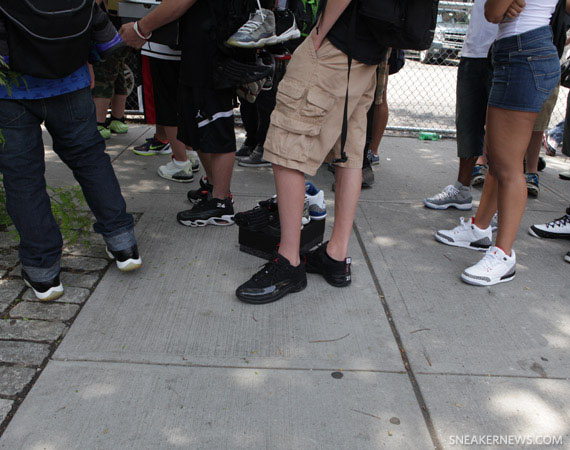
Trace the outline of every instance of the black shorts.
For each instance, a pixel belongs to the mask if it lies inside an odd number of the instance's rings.
[[[159,125],[176,127],[178,125],[177,108],[177,101],[180,65],[180,61],[166,60],[149,57],[149,59],[153,88],[153,92],[156,115],[156,123]]]
[[[206,88],[191,87],[181,84],[179,86],[178,104],[179,112],[178,139],[188,146],[205,153],[228,153],[236,151],[236,142],[235,138],[233,109],[235,105],[235,95],[233,90],[213,90]]]

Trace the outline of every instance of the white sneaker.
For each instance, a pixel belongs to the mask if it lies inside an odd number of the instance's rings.
[[[460,220],[460,225],[450,230],[440,230],[436,232],[435,239],[443,244],[460,247],[472,249],[480,251],[485,251],[492,245],[492,227],[490,226],[486,229],[481,229],[474,225],[474,219],[473,217],[466,222],[463,217]]]
[[[190,162],[191,162],[192,166],[192,172],[198,172],[200,169],[200,161],[198,156],[195,151],[191,150],[186,150],[187,157]]]
[[[321,220],[325,219],[327,215],[325,199],[324,198],[324,191],[317,189],[311,182],[305,182],[305,197],[309,203],[309,208],[310,218],[313,220]]]
[[[511,256],[506,255],[499,247],[491,246],[483,258],[476,264],[466,269],[461,276],[462,281],[469,284],[480,286],[489,286],[510,281],[515,277],[516,269],[516,256],[513,249]]]
[[[182,169],[176,165],[172,159],[170,162],[165,165],[159,167],[157,171],[158,175],[166,179],[173,181],[185,183],[193,181],[192,166],[192,162],[189,160],[187,160],[185,165]]]
[[[570,208],[568,208],[567,213],[563,216],[545,224],[538,224],[532,225],[529,229],[529,234],[538,238],[546,238],[555,239],[559,238],[566,239],[570,239],[570,212],[569,214]]]

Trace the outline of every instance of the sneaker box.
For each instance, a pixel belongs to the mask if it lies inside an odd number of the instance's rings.
[[[266,231],[252,231],[246,228],[239,227],[239,239],[240,251],[268,260],[272,259],[278,248],[280,241],[280,234],[272,233],[269,229]],[[313,220],[304,226],[301,232],[301,254],[308,251],[322,242],[324,235],[326,219],[317,221]]]

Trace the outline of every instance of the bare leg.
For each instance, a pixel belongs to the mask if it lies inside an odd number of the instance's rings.
[[[167,126],[163,127],[167,139],[170,143],[175,159],[180,162],[184,162],[187,161],[186,148],[185,144],[177,139],[177,127]]]
[[[201,163],[206,173],[206,177],[207,177],[210,184],[214,183],[213,182],[212,161],[212,157],[211,159],[212,154],[206,153],[200,152],[202,151],[197,151]]]
[[[273,164],[273,168],[277,194],[281,231],[281,241],[278,253],[287,258],[292,266],[298,266],[300,263],[300,247],[301,225],[304,202],[305,186],[305,177],[303,173],[298,171]],[[356,169],[360,173],[362,169]]]
[[[543,131],[533,131],[532,134],[531,139],[526,152],[526,173],[538,173],[538,161],[541,147],[542,143]]]
[[[471,183],[471,179],[477,158],[472,157],[470,158],[460,158],[458,178],[458,181],[465,186],[469,186]]]
[[[97,120],[98,123],[103,123],[105,122],[107,117],[107,113],[111,100],[112,99],[102,98],[93,98],[94,104],[95,104]]]
[[[157,123],[155,134],[156,138],[163,142],[166,142],[168,139],[166,134],[165,127],[162,125],[158,125]]]
[[[386,74],[385,86],[383,91],[382,104],[378,105],[374,105],[374,112],[372,136],[370,147],[375,155],[378,155],[379,146],[387,125],[389,117],[389,110],[387,102],[387,94],[388,74]]]
[[[510,255],[520,224],[525,209],[527,196],[526,182],[522,170],[524,157],[530,141],[534,124],[538,115],[537,113],[506,110],[493,107],[488,107],[487,122],[488,156],[491,174],[497,179],[498,189],[498,196],[497,205],[499,213],[499,225],[496,243],[506,254]]]
[[[347,258],[348,246],[360,193],[362,180],[362,169],[357,169],[337,167],[335,177],[335,220],[332,235],[327,247],[327,252],[330,257],[336,260],[341,261]]]
[[[111,113],[114,118],[120,119],[124,116],[126,105],[127,95],[114,95],[111,101]]]
[[[231,180],[235,159],[235,152],[229,152],[231,153],[210,154],[211,162],[211,179],[208,175],[208,180],[214,187],[212,196],[215,198],[222,199],[228,198],[230,191]]]
[[[498,182],[491,172],[488,172],[485,178],[480,204],[475,216],[474,223],[478,228],[485,229],[490,226],[493,216],[497,210]]]

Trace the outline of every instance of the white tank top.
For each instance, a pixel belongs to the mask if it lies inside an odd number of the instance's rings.
[[[526,0],[526,5],[521,14],[514,19],[507,19],[499,25],[499,33],[496,40],[517,35],[537,28],[549,25],[551,17],[559,0]]]

